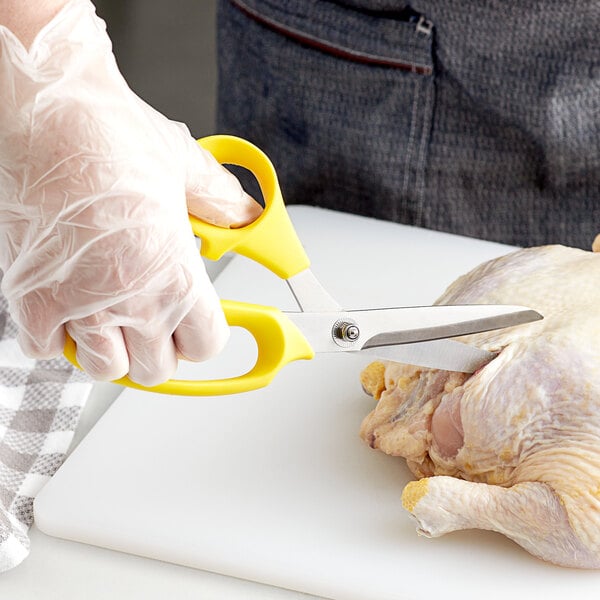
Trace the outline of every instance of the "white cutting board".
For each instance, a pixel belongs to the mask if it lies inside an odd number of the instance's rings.
[[[538,561],[498,534],[475,531],[455,533],[435,540],[418,537],[408,514],[401,508],[400,491],[411,477],[403,462],[370,449],[357,438],[361,421],[375,403],[361,391],[358,376],[366,361],[336,354],[288,365],[268,388],[241,395],[212,398],[167,397],[128,389],[122,394],[40,494],[35,503],[36,524],[47,534],[327,597],[354,600],[457,598],[485,600],[542,596],[546,599],[596,598],[600,589],[600,573],[562,569]],[[290,207],[290,213],[322,283],[347,308],[431,303],[457,275],[481,262],[512,250],[506,246],[308,207]],[[221,297],[296,308],[285,284],[258,265],[236,256],[216,281]],[[183,364],[177,376],[202,378],[237,374],[253,360],[253,343],[237,329],[223,355],[208,365]]]

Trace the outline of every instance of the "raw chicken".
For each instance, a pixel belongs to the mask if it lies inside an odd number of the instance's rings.
[[[421,479],[407,484],[402,496],[403,505],[414,516],[420,533],[433,537],[457,530],[476,528],[499,531],[536,556],[559,565],[584,568],[600,568],[600,254],[556,245],[520,250],[484,264],[454,282],[437,302],[441,304],[497,303],[528,305],[544,314],[544,320],[508,329],[462,337],[464,341],[500,354],[474,375],[388,363],[372,363],[362,374],[363,387],[378,400],[377,408],[364,419],[360,434],[369,445],[391,455],[405,457],[412,472]]]

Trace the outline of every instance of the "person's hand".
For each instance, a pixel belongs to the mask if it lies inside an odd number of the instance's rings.
[[[128,87],[117,68],[103,22],[95,16],[93,5],[86,0],[73,0],[38,35],[28,52],[8,30],[0,27],[0,268],[3,272],[2,289],[19,329],[19,341],[26,355],[47,359],[62,353],[66,330],[78,344],[77,361],[94,378],[112,380],[127,374],[142,385],[155,385],[173,375],[178,355],[193,360],[204,360],[219,351],[226,341],[229,330],[195,244],[187,216],[188,209],[198,217],[223,227],[251,222],[260,212],[260,206],[244,193],[237,180],[196,144],[185,127],[169,120],[139,99]]]

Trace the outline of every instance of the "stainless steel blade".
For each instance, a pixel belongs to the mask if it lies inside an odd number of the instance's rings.
[[[361,352],[367,354],[373,358],[387,360],[429,368],[468,373],[472,373],[485,365],[498,355],[454,340],[442,339],[401,345],[370,348]]]
[[[338,311],[342,310],[341,306],[335,300],[325,289],[313,273],[310,268],[308,268],[286,280],[286,282],[301,310],[306,311]]]
[[[365,311],[365,315],[359,315],[357,310],[352,312],[361,322],[361,332],[366,327],[363,337],[362,349],[448,338],[519,325],[544,318],[539,313],[526,307],[510,305],[453,305],[451,306],[409,307],[402,309],[386,309],[379,311]],[[378,333],[373,331],[379,329]]]
[[[453,305],[447,306],[409,307],[352,311],[300,312],[285,313],[300,329],[316,352],[332,352],[361,350],[440,339],[517,325],[541,319],[542,315],[526,307],[509,305]]]

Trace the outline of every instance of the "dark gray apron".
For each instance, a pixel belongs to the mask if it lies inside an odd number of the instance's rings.
[[[600,225],[600,0],[557,2],[415,0],[411,7],[389,0],[335,2],[323,0],[220,0],[218,15],[219,94],[218,131],[244,136],[263,148],[276,164],[286,202],[310,204],[471,236],[520,245],[561,243],[589,249]]]

